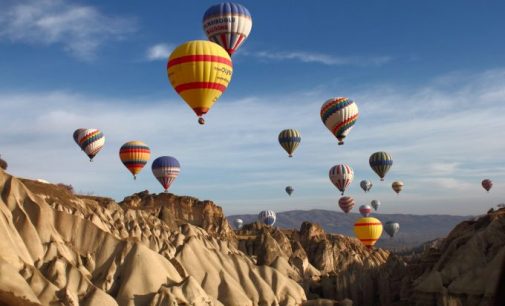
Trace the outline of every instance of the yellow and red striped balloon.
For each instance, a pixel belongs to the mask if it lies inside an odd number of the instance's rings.
[[[233,70],[230,56],[222,47],[215,43],[201,40],[196,40],[187,42],[179,46],[173,51],[168,60],[167,66],[168,78],[174,89],[193,110],[199,118],[199,123],[204,124],[204,120],[202,116],[206,114],[226,89],[231,79]]]
[[[364,217],[357,220],[354,225],[354,231],[357,237],[367,248],[371,248],[381,236],[383,228],[381,221],[375,218],[371,217]]]
[[[144,143],[140,141],[131,141],[126,143],[120,148],[119,155],[122,162],[126,167],[133,175],[136,180],[136,175],[140,172],[150,158],[150,150],[148,146]]]

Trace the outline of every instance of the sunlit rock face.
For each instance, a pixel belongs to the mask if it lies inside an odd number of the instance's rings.
[[[119,204],[107,198],[74,195],[66,187],[15,178],[0,170],[0,272],[0,305],[150,305],[300,305],[306,298],[303,288],[292,279],[270,266],[257,266],[251,259],[236,248],[234,236],[220,208],[210,202],[203,202],[187,197],[178,197],[170,194],[152,195],[145,192],[127,198]]]

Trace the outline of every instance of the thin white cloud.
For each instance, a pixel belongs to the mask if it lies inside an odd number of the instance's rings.
[[[147,52],[146,53],[146,59],[150,61],[156,61],[161,60],[166,61],[174,48],[173,46],[165,43],[159,43],[148,48]]]
[[[26,1],[17,1],[10,5],[4,5],[0,11],[0,39],[23,43],[48,45],[59,44],[68,52],[79,59],[88,60],[93,59],[98,48],[108,41],[121,39],[136,30],[136,23],[134,19],[130,18],[108,16],[92,6],[81,5],[61,0],[30,0]]]
[[[376,197],[383,202],[382,212],[397,212],[471,214],[480,213],[491,205],[503,202],[505,178],[503,163],[505,121],[501,114],[505,113],[505,73],[496,72],[478,74],[449,86],[435,82],[419,88],[379,87],[352,91],[362,115],[343,146],[339,145],[319,119],[319,107],[330,95],[320,90],[309,94],[294,93],[290,95],[249,97],[231,101],[224,95],[207,116],[207,125],[199,126],[193,113],[180,99],[158,99],[137,97],[124,100],[64,92],[0,93],[0,123],[0,153],[9,163],[11,172],[17,175],[48,179],[53,182],[72,183],[77,190],[89,191],[118,198],[147,188],[152,191],[161,190],[147,166],[134,182],[117,157],[119,147],[128,140],[141,139],[151,146],[153,156],[168,154],[179,158],[183,170],[173,187],[172,192],[214,200],[223,205],[228,213],[249,212],[269,206],[279,210],[335,207],[339,195],[328,179],[328,168],[339,163],[349,163],[355,170],[355,181],[348,190],[358,203],[367,203]],[[100,127],[106,135],[106,146],[93,163],[89,163],[72,139],[73,130],[81,127]],[[379,181],[368,165],[369,154],[384,149],[393,155],[394,165],[384,183]],[[278,144],[277,135],[281,129],[294,128],[301,130],[303,141],[291,160]],[[359,188],[359,181],[366,177],[374,182],[373,192],[365,194]],[[488,195],[481,189],[480,180],[489,176],[495,183],[495,187]],[[405,181],[404,191],[398,197],[391,191],[391,180]],[[296,188],[294,197],[284,199],[284,187],[289,184]]]
[[[299,51],[252,51],[244,50],[238,54],[255,57],[262,60],[281,61],[297,61],[307,63],[315,63],[332,66],[342,66],[346,65],[357,66],[379,66],[389,62],[393,59],[388,56],[379,56],[361,57],[357,56],[347,57],[315,52]]]

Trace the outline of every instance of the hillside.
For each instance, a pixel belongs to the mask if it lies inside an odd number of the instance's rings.
[[[255,223],[247,224],[239,231],[232,230],[221,208],[212,202],[167,193],[151,194],[146,191],[134,194],[117,203],[110,198],[76,195],[63,185],[56,185],[13,177],[0,169],[0,265],[0,305],[128,306],[223,305],[238,306],[269,305],[338,305],[415,306],[492,305],[499,283],[500,272],[504,272],[505,250],[505,208],[459,223],[445,238],[429,243],[421,255],[400,256],[382,248],[366,249],[356,238],[338,234],[329,234],[318,224],[303,221],[299,229],[273,228]]]
[[[459,223],[473,217],[466,216],[436,215],[385,214],[374,213],[373,216],[384,222],[394,220],[400,223],[401,227],[400,231],[392,240],[384,233],[377,245],[378,246],[390,249],[406,249],[418,246],[427,241],[447,236],[451,229]],[[361,216],[356,213],[345,214],[337,211],[313,209],[315,210],[296,210],[277,213],[277,220],[275,225],[281,228],[298,229],[304,221],[320,224],[326,232],[339,234],[353,236],[353,223]],[[227,217],[231,225],[236,218],[242,218],[245,223],[256,222],[257,215],[247,214],[244,215],[232,215]]]

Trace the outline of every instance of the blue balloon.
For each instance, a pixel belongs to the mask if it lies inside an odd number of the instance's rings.
[[[178,161],[174,157],[168,156],[162,156],[155,159],[152,164],[152,171],[154,175],[164,188],[166,192],[172,183],[173,183],[180,172],[180,165]]]
[[[276,214],[274,211],[270,210],[264,210],[266,211],[261,211],[259,215],[258,216],[258,220],[263,223],[269,226],[271,226],[275,223],[276,219]]]

